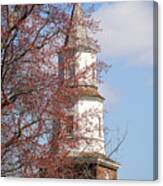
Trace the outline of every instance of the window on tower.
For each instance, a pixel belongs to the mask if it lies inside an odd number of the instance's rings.
[[[68,77],[70,77],[71,78],[75,76],[75,64],[74,63],[70,64],[70,66],[68,68]]]
[[[101,121],[101,117],[98,117],[98,125],[99,137],[102,137],[102,132]]]
[[[73,63],[69,64],[66,68],[65,74],[66,72],[65,76],[66,74],[66,78],[73,78],[75,75],[75,65],[76,64]]]
[[[66,128],[66,131],[68,135],[72,135],[73,133],[73,124],[74,118],[71,114],[71,116],[68,116]]]
[[[92,68],[92,79],[94,83],[96,80],[96,70],[94,65]]]

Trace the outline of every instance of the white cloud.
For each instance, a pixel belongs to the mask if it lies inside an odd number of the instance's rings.
[[[117,103],[119,100],[120,96],[117,90],[110,85],[106,80],[104,83],[100,84],[99,88],[100,90],[100,92],[105,99],[105,108],[107,111],[111,111],[115,104],[117,104]]]
[[[153,43],[152,39],[153,35],[153,15],[152,2],[118,2],[116,3],[104,3],[94,14],[94,18],[101,21],[100,26],[103,30],[102,32],[98,32],[96,36],[101,46],[101,52],[100,56],[105,60],[108,60],[109,58],[116,59],[125,58],[132,65],[138,64],[139,65],[148,65],[152,64],[152,59]]]

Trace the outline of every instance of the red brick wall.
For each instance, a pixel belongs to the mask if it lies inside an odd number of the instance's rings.
[[[103,167],[99,165],[97,165],[96,170],[96,179],[105,179],[116,180],[117,178],[117,170],[109,168]]]

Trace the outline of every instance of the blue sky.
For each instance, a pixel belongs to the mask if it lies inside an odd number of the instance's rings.
[[[108,64],[112,64],[112,67],[107,74],[103,75],[104,82],[99,88],[106,99],[105,104],[105,108],[108,112],[105,116],[105,126],[114,129],[118,129],[123,133],[127,126],[128,132],[127,138],[121,147],[118,153],[114,156],[121,164],[118,175],[119,179],[128,179],[151,180],[153,176],[153,95],[153,62],[152,57],[153,45],[152,41],[153,27],[152,19],[153,13],[153,2],[117,2],[96,4],[96,10],[93,16],[96,20],[101,20],[100,27],[104,30],[95,36],[98,40],[101,46],[101,53],[98,55],[100,59],[105,60]],[[107,138],[110,137],[108,133]]]

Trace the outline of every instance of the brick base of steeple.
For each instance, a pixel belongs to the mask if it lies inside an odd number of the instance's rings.
[[[119,164],[112,160],[103,156],[98,156],[94,155],[94,156],[87,155],[81,156],[67,157],[69,162],[72,162],[69,164],[67,164],[60,169],[60,176],[54,178],[66,179],[99,179],[116,180],[117,178],[117,173],[119,166]],[[44,168],[44,171],[41,172],[40,177],[49,177],[53,178],[55,177],[51,176],[48,174],[48,170]]]

